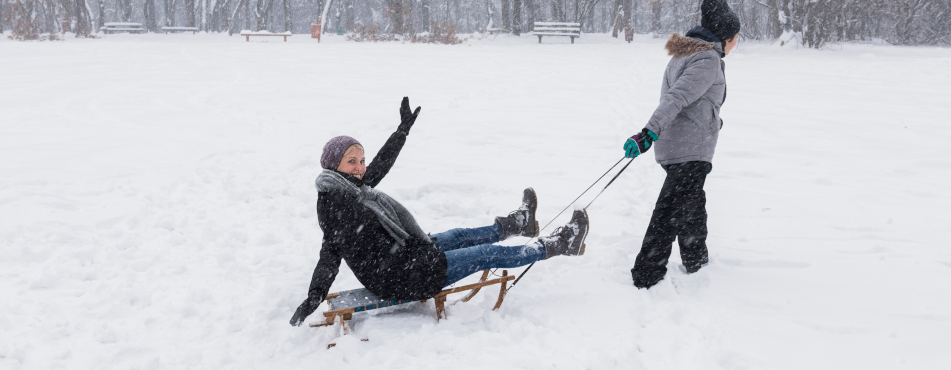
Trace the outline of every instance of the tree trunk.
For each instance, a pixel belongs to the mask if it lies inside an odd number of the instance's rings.
[[[292,24],[292,20],[290,12],[290,0],[283,0],[284,22],[284,28],[285,32],[292,32],[293,25]]]
[[[158,30],[156,18],[155,7],[155,0],[145,0],[143,8],[144,8],[144,13],[145,27],[148,31],[153,32],[157,32]]]
[[[654,0],[651,4],[651,31],[655,34],[659,34],[662,30],[662,25],[661,21],[662,13],[662,5],[664,3],[660,0]]]
[[[513,0],[513,7],[512,28],[513,34],[517,36],[521,34],[522,27],[521,16],[521,0]]]
[[[777,2],[781,0],[767,0],[769,6],[768,10],[769,14],[768,19],[768,33],[767,37],[771,39],[775,39],[781,36],[783,31],[783,27],[780,21],[779,14],[780,10]]]
[[[334,0],[323,0],[322,2],[323,6],[319,18],[321,24],[321,28],[319,32],[323,33],[323,30],[327,28],[329,22],[327,15]]]
[[[534,29],[534,22],[538,21],[537,14],[538,8],[536,4],[535,0],[524,0],[527,8],[527,15],[528,13],[527,23],[531,28],[529,29]]]
[[[246,0],[242,3],[244,4],[245,20],[244,18],[245,21],[243,29],[251,29],[252,27],[252,20],[251,3],[250,5],[251,0]]]
[[[431,22],[430,7],[430,0],[421,0],[422,12],[422,22],[423,30],[427,32],[432,32]]]
[[[632,29],[636,30],[638,25],[637,20],[637,14],[639,1],[624,0],[628,2],[628,6],[624,9],[629,9],[628,15],[628,19],[630,19]]]
[[[267,24],[269,17],[270,11],[273,4],[273,0],[257,0],[255,10],[255,16],[257,31],[266,30],[268,29]]]
[[[75,0],[75,13],[76,25],[74,31],[76,37],[88,37],[91,32],[91,16],[85,0]]]
[[[510,8],[510,4],[508,0],[500,0],[501,19],[502,24],[500,28],[504,31],[508,31],[511,29]]]
[[[403,20],[403,7],[402,0],[387,0],[387,14],[389,15],[392,25],[394,34],[402,34],[404,29]]]
[[[12,4],[12,12],[11,16],[13,23],[13,38],[19,40],[35,40],[39,39],[39,21],[36,19],[37,13],[36,5],[34,0],[18,0]]]
[[[240,0],[234,9],[230,18],[228,25],[228,33],[230,37],[234,32],[235,25],[237,21],[237,17],[243,5],[246,9],[246,4],[248,0]]]
[[[185,27],[195,27],[195,0],[184,0],[184,7]]]
[[[623,12],[621,9],[621,0],[615,0],[615,4],[614,6],[616,17],[615,15],[614,25],[612,28],[612,37],[616,39],[618,35],[618,31],[621,26],[621,20]]]
[[[169,27],[173,27],[175,23],[175,6],[176,0],[163,0],[165,20],[165,26]]]
[[[413,14],[414,4],[416,0],[404,0],[402,8],[403,10],[403,32],[406,34],[415,34],[415,23],[413,18]]]
[[[38,0],[38,6],[42,6],[43,10],[43,27],[48,33],[52,34],[57,32],[56,28],[55,9],[56,8],[53,0]],[[2,17],[2,13],[0,13],[0,17]]]

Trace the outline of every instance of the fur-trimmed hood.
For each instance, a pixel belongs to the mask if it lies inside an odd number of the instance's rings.
[[[708,42],[697,38],[681,36],[679,33],[672,33],[665,47],[669,55],[676,57],[682,57],[713,49],[717,51],[721,57],[724,55],[722,48],[722,44],[712,42]]]

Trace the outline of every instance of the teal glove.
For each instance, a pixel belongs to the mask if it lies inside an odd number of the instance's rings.
[[[658,136],[654,133],[646,128],[643,128],[641,132],[627,139],[624,145],[625,155],[626,158],[634,158],[648,151],[652,145],[653,141],[657,140]]]

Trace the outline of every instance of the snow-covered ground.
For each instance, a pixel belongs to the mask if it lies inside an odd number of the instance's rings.
[[[290,327],[287,322],[305,294],[320,245],[313,184],[323,144],[332,136],[348,133],[362,141],[371,157],[397,125],[401,96],[424,108],[395,167],[379,187],[407,205],[427,232],[486,225],[518,205],[522,188],[533,186],[540,196],[539,218],[546,222],[622,156],[623,139],[642,128],[656,104],[666,56],[662,39],[640,37],[631,45],[604,35],[586,35],[571,46],[566,38],[500,37],[453,46],[346,42],[332,35],[319,44],[305,35],[248,42],[236,35],[110,35],[103,39],[24,43],[0,40],[0,369],[338,369],[342,368],[649,369],[945,369],[951,367],[951,244],[948,240],[951,118],[951,49],[850,45],[820,51],[744,43],[726,59],[729,94],[722,112],[725,122],[707,189],[712,264],[693,276],[680,273],[676,247],[667,278],[652,290],[635,290],[629,273],[665,174],[650,154],[636,160],[589,210],[592,223],[585,256],[541,261],[493,312],[494,288],[467,303],[449,306],[449,319],[436,324],[432,303],[418,303],[354,316],[356,334],[327,349],[337,330]],[[344,264],[333,291],[360,286]]]

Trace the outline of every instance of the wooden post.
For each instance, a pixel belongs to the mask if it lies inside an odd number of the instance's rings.
[[[349,335],[351,331],[350,325],[349,325],[351,314],[346,314],[342,315],[338,315],[340,318],[341,325],[341,329],[343,333],[343,335]]]
[[[437,322],[442,318],[446,318],[447,316],[445,308],[445,304],[446,298],[445,296],[436,296],[434,298],[437,314]]]
[[[500,291],[498,300],[496,304],[493,309],[493,310],[497,310],[499,309],[501,305],[505,295],[507,282],[509,280],[503,278],[508,276],[508,274],[507,270],[503,270],[502,276],[503,280],[501,283]]]
[[[325,315],[325,321],[322,323],[312,324],[308,326],[313,327],[318,327],[329,326],[334,324],[334,320],[336,316],[337,315]]]

